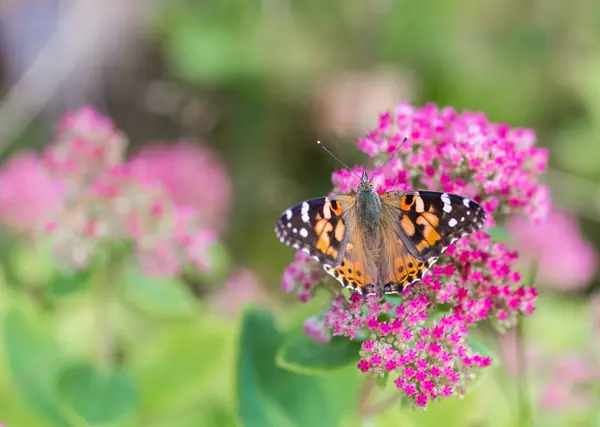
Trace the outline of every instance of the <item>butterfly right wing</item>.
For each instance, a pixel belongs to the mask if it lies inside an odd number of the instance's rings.
[[[356,231],[354,212],[355,196],[335,196],[318,198],[306,201],[289,209],[282,214],[277,222],[275,232],[280,241],[286,245],[305,252],[322,265],[325,271],[332,276],[345,287],[352,289],[364,295],[374,293],[375,287],[371,278],[369,264],[361,237]]]

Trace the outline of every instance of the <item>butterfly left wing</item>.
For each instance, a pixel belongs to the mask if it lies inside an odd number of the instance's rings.
[[[337,266],[341,263],[348,238],[347,228],[344,222],[343,214],[352,204],[351,196],[338,196],[334,197],[322,197],[306,201],[287,210],[281,215],[276,225],[275,232],[280,241],[286,245],[304,251],[321,264],[326,270]]]
[[[333,197],[325,197],[309,200],[287,210],[280,217],[275,228],[275,232],[280,241],[288,246],[304,251],[323,266],[324,270],[344,286],[364,295],[370,294],[375,292],[373,263],[366,252],[362,236],[357,230],[356,218],[354,214],[355,196],[340,195]]]
[[[421,279],[423,275],[437,260],[440,255],[456,240],[479,229],[485,221],[486,215],[482,207],[474,201],[452,194],[429,191],[419,191],[385,193],[380,196],[382,201],[384,225],[384,243],[382,269],[384,293],[399,293],[408,285]]]

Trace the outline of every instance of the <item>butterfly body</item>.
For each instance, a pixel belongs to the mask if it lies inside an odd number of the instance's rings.
[[[486,215],[481,206],[473,201],[456,195],[430,191],[392,191],[378,195],[371,182],[364,173],[356,193],[352,195],[339,195],[308,200],[287,210],[279,218],[275,231],[277,236],[284,244],[306,252],[322,265],[326,272],[338,280],[342,285],[365,295],[387,293],[400,293],[409,285],[421,279],[426,271],[433,265],[448,246],[461,237],[477,230],[483,225]]]

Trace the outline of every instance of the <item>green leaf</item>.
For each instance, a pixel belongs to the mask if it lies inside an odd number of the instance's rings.
[[[239,415],[245,427],[283,427],[287,426],[298,427],[310,426],[331,427],[338,426],[342,416],[356,401],[356,388],[344,381],[349,376],[345,372],[343,377],[330,374],[316,377],[292,373],[276,366],[275,355],[283,340],[270,315],[261,311],[249,310],[243,317],[242,330],[240,339],[238,374]]]
[[[24,244],[18,244],[11,254],[11,271],[18,282],[30,285],[44,285],[51,280],[54,268],[53,263],[52,253],[47,245],[29,242]]]
[[[390,376],[388,371],[386,371],[383,376],[377,376],[375,380],[377,386],[383,389],[385,389],[386,386],[389,380],[389,378]]]
[[[491,367],[500,365],[500,362],[492,350],[487,346],[479,340],[472,335],[474,334],[467,334],[467,341],[472,351],[473,351],[484,357],[490,357],[492,361],[491,366],[483,369],[479,369],[474,372],[475,377],[469,387],[468,391],[470,392],[482,383],[483,379],[487,377]]]
[[[494,352],[488,347],[483,343],[471,334],[467,334],[467,342],[472,350],[482,356],[487,357],[491,357],[494,364],[496,362],[496,358]]]
[[[82,271],[69,274],[60,272],[54,276],[48,285],[48,291],[52,297],[61,297],[85,289],[89,284],[89,279],[91,275],[89,269],[87,269]]]
[[[230,367],[234,362],[233,348],[235,344],[236,332],[224,319],[209,317],[205,314],[187,322],[172,322],[154,331],[152,335],[136,345],[128,354],[128,359],[132,373],[140,392],[140,409],[144,414],[154,418],[165,412],[173,413],[215,397],[220,394],[226,395],[230,394],[229,385],[234,379]]]
[[[60,410],[60,406],[55,394],[54,386],[57,375],[64,364],[62,356],[56,343],[51,339],[48,331],[43,328],[35,317],[27,314],[20,308],[14,307],[9,310],[4,323],[4,349],[10,371],[16,390],[20,393],[27,404],[54,425],[60,427],[70,425],[64,415]]]
[[[136,305],[145,311],[153,315],[168,317],[185,317],[193,315],[196,311],[196,303],[194,297],[184,285],[176,278],[164,278],[148,277],[144,275],[137,265],[132,265],[126,269],[123,278],[123,291],[126,300]]]
[[[488,230],[487,230],[493,240],[506,243],[513,241],[513,236],[505,229],[501,227],[497,226],[493,227],[492,227]]]
[[[321,343],[309,337],[302,331],[298,331],[291,334],[287,337],[277,353],[276,362],[278,366],[293,372],[308,374],[316,374],[326,372],[343,367],[353,362],[357,361],[359,352],[361,347],[361,342],[341,337],[333,337],[329,343]]]
[[[63,402],[88,423],[95,424],[114,422],[133,410],[137,401],[136,391],[132,380],[128,373],[119,368],[112,369],[108,368],[97,368],[85,362],[67,367],[62,373],[59,379],[58,386]]]

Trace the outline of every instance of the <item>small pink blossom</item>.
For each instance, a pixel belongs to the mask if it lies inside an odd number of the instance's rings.
[[[211,298],[212,305],[221,313],[229,316],[237,313],[249,304],[265,304],[269,302],[268,297],[263,290],[261,281],[259,277],[252,269],[241,267],[234,270],[225,280],[223,284],[218,286]],[[318,338],[314,335],[313,338]]]
[[[50,217],[59,210],[65,190],[64,183],[50,174],[44,167],[43,163],[35,153],[23,152],[10,159],[0,170],[0,222],[18,233],[32,235],[39,231],[43,224],[44,219]]]
[[[231,183],[225,169],[217,160],[215,153],[207,147],[188,141],[183,141],[168,145],[153,145],[145,147],[131,159],[131,167],[135,175],[146,182],[150,182],[162,185],[175,205],[194,208],[198,213],[203,224],[214,227],[222,228],[230,208],[232,193]]]
[[[576,290],[585,287],[597,272],[598,268],[598,256],[590,244],[582,237],[576,220],[572,215],[553,209],[545,220],[537,224],[533,224],[520,217],[512,218],[508,225],[508,229],[514,237],[514,246],[524,259],[530,259],[538,263],[538,272],[537,281],[541,284],[560,290]]]

